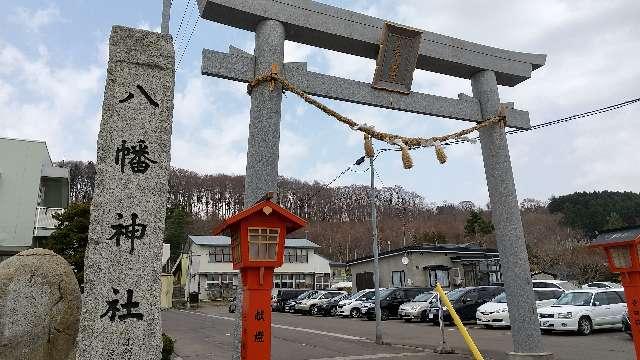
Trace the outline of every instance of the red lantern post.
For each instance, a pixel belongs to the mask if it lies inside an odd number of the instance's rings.
[[[288,234],[305,226],[307,222],[269,200],[264,200],[228,219],[214,230],[214,235],[224,234],[231,237],[231,244],[233,268],[241,271],[244,294],[242,310],[242,345],[241,360],[259,360],[270,359],[271,349],[271,290],[273,286],[273,270],[283,264],[285,238]]]
[[[640,227],[629,228],[609,231],[603,233],[598,236],[591,246],[603,249],[606,253],[609,267],[613,273],[619,273],[622,279],[628,311],[634,342],[636,358],[640,360],[640,256],[639,252],[640,248]]]

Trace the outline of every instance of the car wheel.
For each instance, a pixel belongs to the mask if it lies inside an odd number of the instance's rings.
[[[389,318],[389,314],[388,310],[384,309],[382,309],[381,312],[381,320],[384,321],[388,320]]]
[[[585,336],[589,335],[592,333],[593,327],[591,319],[587,317],[583,317],[579,319],[578,324],[578,328],[577,330],[579,335]]]
[[[361,312],[359,308],[353,308],[350,312],[350,316],[353,318],[359,318],[361,316]]]
[[[420,319],[421,322],[425,322],[429,321],[428,314],[427,310],[423,310],[421,314]]]
[[[309,310],[309,313],[312,315],[317,315],[317,307],[315,306],[311,306]]]
[[[329,311],[330,316],[335,317],[337,314],[337,307],[331,307]]]

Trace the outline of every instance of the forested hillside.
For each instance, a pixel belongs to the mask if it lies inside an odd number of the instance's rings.
[[[533,199],[524,199],[521,204],[523,221],[529,254],[534,270],[548,270],[573,279],[596,279],[608,274],[599,253],[587,250],[584,246],[595,231],[640,223],[640,194],[604,192],[600,193],[580,193],[553,198],[549,204]],[[279,203],[309,221],[310,225],[292,236],[307,237],[322,246],[323,254],[335,260],[343,261],[371,254],[368,187],[358,185],[327,187],[319,183],[310,183],[288,178],[281,178],[278,187]],[[485,246],[495,246],[489,210],[479,208],[471,202],[434,204],[417,194],[398,187],[386,187],[378,190],[378,203],[380,246],[383,250],[418,243],[478,243]],[[202,175],[184,169],[172,169],[169,182],[169,191],[166,241],[172,243],[172,254],[177,255],[186,234],[205,235],[224,218],[229,217],[243,208],[244,176]],[[91,202],[95,180],[95,166],[91,163],[72,161],[57,164],[70,168],[71,198],[73,202]]]

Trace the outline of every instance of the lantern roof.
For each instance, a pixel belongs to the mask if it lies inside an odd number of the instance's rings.
[[[600,233],[590,246],[608,246],[617,244],[621,243],[625,243],[637,241],[640,241],[640,226],[634,226],[625,228],[610,230]]]
[[[240,212],[224,221],[224,222],[214,229],[213,234],[218,235],[222,233],[229,228],[239,223],[243,220],[257,213],[262,212],[270,216],[279,216],[286,224],[286,234],[290,233],[306,226],[307,222],[288,210],[274,203],[268,199],[257,202],[257,203],[252,206]]]

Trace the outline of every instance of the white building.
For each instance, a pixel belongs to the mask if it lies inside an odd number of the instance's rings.
[[[43,242],[53,231],[57,223],[52,217],[53,214],[61,212],[69,205],[69,170],[53,166],[46,144],[41,141],[34,141],[4,138],[0,138],[0,261],[28,248],[41,246]]]
[[[182,254],[189,257],[187,274],[191,280],[187,282],[186,292],[200,292],[200,300],[214,299],[223,297],[232,296],[233,290],[238,284],[238,271],[233,270],[231,259],[230,238],[225,236],[189,236],[188,254]],[[273,289],[324,289],[329,287],[331,278],[330,261],[315,252],[320,246],[306,239],[285,239],[284,265],[274,270]]]

